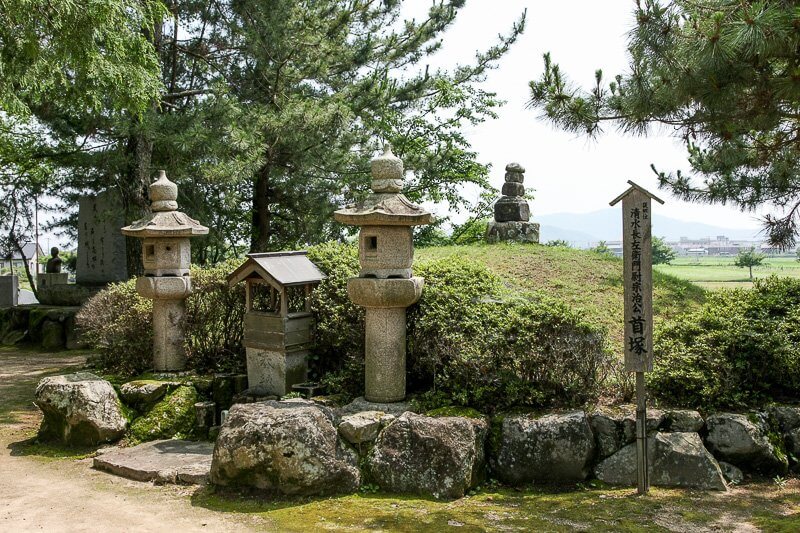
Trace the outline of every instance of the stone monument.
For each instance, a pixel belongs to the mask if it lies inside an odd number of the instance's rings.
[[[51,257],[47,262],[45,268],[45,272],[37,274],[37,288],[39,289],[48,288],[55,285],[68,284],[68,273],[61,273],[62,262],[63,262],[59,255],[59,249],[56,247],[51,247]]]
[[[119,233],[119,227],[125,224],[124,212],[118,194],[113,190],[106,190],[94,196],[84,196],[79,199],[78,224],[78,245],[76,271],[76,284],[87,286],[103,286],[108,283],[128,280],[125,237]]]
[[[362,203],[344,208],[335,212],[335,219],[344,224],[360,226],[359,245],[360,277],[348,279],[348,295],[354,303],[366,308],[365,365],[365,399],[372,402],[387,403],[400,401],[405,398],[406,370],[406,309],[421,297],[424,279],[412,276],[413,247],[412,226],[430,224],[434,216],[408,200],[401,192],[403,185],[403,163],[387,148],[383,155],[375,158],[371,161],[372,193]]]
[[[150,185],[151,214],[121,229],[124,235],[143,239],[142,248],[144,276],[137,279],[136,287],[139,294],[153,300],[154,371],[175,371],[185,369],[184,333],[182,321],[185,313],[185,299],[191,292],[190,266],[191,262],[190,238],[207,234],[209,229],[178,210],[177,197],[177,185],[167,179],[166,174],[162,169],[157,180]]]
[[[487,229],[486,240],[490,243],[495,243],[503,241],[513,241],[527,243],[539,243],[539,224],[530,222],[530,208],[528,202],[524,199],[525,189],[523,184],[525,169],[517,163],[511,163],[506,166],[505,182],[502,188],[502,197],[494,204],[494,220],[490,222]]]
[[[4,275],[0,277],[0,308],[9,307],[14,307],[18,305],[19,285],[18,275]]]

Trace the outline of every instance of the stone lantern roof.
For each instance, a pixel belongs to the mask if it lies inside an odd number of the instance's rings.
[[[363,202],[348,206],[335,212],[334,217],[337,221],[344,224],[362,226],[409,226],[429,224],[434,221],[434,216],[409,200],[401,193],[403,182],[403,162],[391,152],[391,148],[387,145],[383,155],[373,158],[371,162],[372,186],[372,193]]]
[[[184,213],[178,211],[177,196],[177,185],[168,179],[164,170],[160,170],[158,179],[150,185],[151,213],[141,219],[134,222],[129,226],[122,228],[122,233],[128,236],[141,238],[160,237],[191,237],[208,234],[209,229]]]

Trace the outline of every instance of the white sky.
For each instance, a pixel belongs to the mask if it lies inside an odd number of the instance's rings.
[[[560,212],[589,212],[608,207],[608,202],[626,189],[629,178],[668,201],[665,206],[658,206],[662,214],[676,218],[734,228],[760,227],[757,216],[731,207],[690,204],[676,200],[666,192],[658,189],[656,177],[650,168],[652,162],[661,170],[688,169],[685,149],[680,141],[669,136],[667,131],[656,132],[647,139],[623,136],[610,129],[596,141],[561,132],[539,118],[540,111],[525,108],[529,97],[528,82],[539,77],[543,70],[542,55],[548,50],[570,79],[584,87],[592,86],[596,68],[602,69],[606,80],[627,69],[626,34],[632,26],[633,0],[468,0],[454,25],[445,36],[443,49],[434,59],[436,67],[471,60],[476,50],[486,48],[495,41],[498,33],[505,33],[526,7],[528,14],[525,32],[487,79],[487,87],[508,103],[499,112],[500,118],[469,129],[466,134],[482,162],[492,163],[492,185],[501,188],[506,162],[517,161],[526,168],[526,185],[535,189],[535,200],[531,203],[532,215]],[[430,6],[430,0],[408,0],[407,11],[420,18]]]

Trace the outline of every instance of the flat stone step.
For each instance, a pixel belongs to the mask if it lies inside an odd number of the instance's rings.
[[[179,440],[160,440],[144,443],[133,447],[115,449],[93,458],[93,467],[119,476],[138,481],[152,481],[158,483],[185,484],[205,484],[210,471],[214,444],[210,442],[198,442]]]

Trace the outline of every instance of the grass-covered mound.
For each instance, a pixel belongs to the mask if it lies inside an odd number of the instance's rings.
[[[501,278],[508,289],[542,292],[568,305],[571,310],[582,315],[586,321],[607,331],[610,349],[621,358],[623,343],[623,279],[621,259],[589,251],[562,247],[510,244],[479,244],[467,246],[430,247],[417,250],[416,256],[419,261],[434,259],[467,258],[484,265]],[[706,291],[685,280],[655,271],[653,275],[654,297],[654,312],[656,324],[691,310],[699,308],[706,299]]]
[[[706,304],[667,323],[657,331],[655,368],[649,379],[651,389],[665,404],[713,409],[761,406],[770,401],[797,400],[800,396],[800,279],[770,277],[756,282],[752,290],[738,289],[713,293]]]

